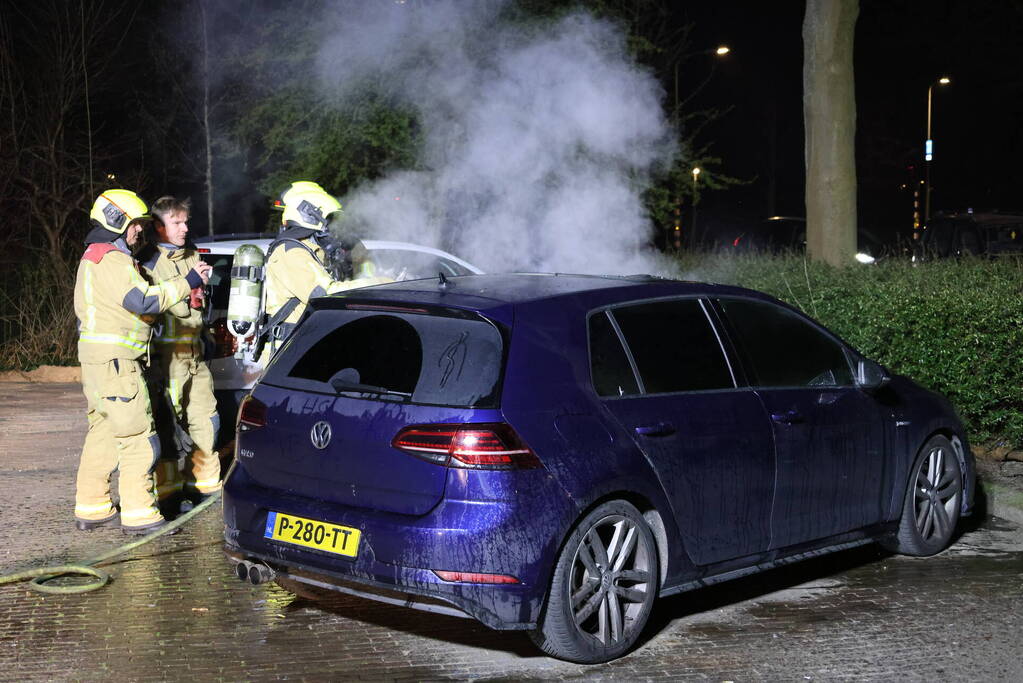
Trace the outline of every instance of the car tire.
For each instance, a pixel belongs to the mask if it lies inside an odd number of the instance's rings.
[[[579,522],[564,544],[556,562],[544,609],[536,629],[529,633],[533,642],[548,655],[568,661],[591,664],[608,661],[624,654],[636,643],[649,617],[658,589],[658,556],[653,534],[640,512],[627,501],[617,500],[600,504]]]
[[[914,556],[930,556],[943,550],[951,543],[960,514],[962,500],[963,480],[961,467],[952,443],[945,436],[935,435],[926,442],[913,464],[906,493],[898,532],[895,536],[882,541],[882,545],[891,551]]]

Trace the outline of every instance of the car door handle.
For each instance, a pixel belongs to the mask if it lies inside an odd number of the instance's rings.
[[[803,422],[803,417],[797,410],[793,409],[782,413],[772,413],[771,418],[774,422],[784,424],[794,424]]]
[[[638,435],[648,436],[667,436],[675,433],[676,429],[671,423],[663,422],[650,425],[636,426],[635,431]]]

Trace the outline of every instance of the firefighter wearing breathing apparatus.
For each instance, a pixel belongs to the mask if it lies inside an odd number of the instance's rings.
[[[157,507],[153,471],[161,448],[154,428],[152,410],[140,360],[148,356],[152,325],[157,315],[186,299],[193,288],[201,286],[208,279],[209,267],[202,263],[184,274],[151,286],[142,278],[132,252],[142,244],[142,222],[149,219],[146,205],[133,191],[114,189],[103,192],[94,203],[90,213],[92,227],[85,240],[87,246],[77,272],[73,301],[79,324],[78,358],[81,364],[83,390],[88,402],[88,429],[77,475],[75,514],[77,528],[87,530],[116,522],[119,517],[110,497],[110,476],[119,469],[120,521],[124,533],[145,533],[167,524]]]
[[[283,206],[282,229],[278,237],[269,247],[266,268],[265,312],[268,320],[263,329],[271,355],[281,345],[295,327],[311,298],[365,286],[391,282],[389,277],[364,277],[353,281],[349,259],[336,258],[335,254],[345,249],[326,231],[331,215],[341,211],[340,203],[317,184],[309,181],[299,181],[292,184],[281,196]],[[343,265],[330,272],[327,265],[335,263]],[[345,273],[344,264],[349,266]]]
[[[161,502],[171,499],[184,489],[184,499],[195,505],[221,488],[219,455],[214,449],[220,422],[213,391],[213,380],[203,354],[203,289],[198,287],[191,290],[189,297],[176,303],[162,315],[154,327],[154,369],[173,414],[168,430],[180,435],[179,424],[187,427],[188,438],[178,440],[188,447],[183,482],[178,466],[177,453],[165,453],[156,471],[157,493]],[[142,269],[151,283],[158,284],[186,274],[201,261],[193,244],[187,240],[190,201],[166,196],[155,201],[151,209],[156,240],[141,258]]]

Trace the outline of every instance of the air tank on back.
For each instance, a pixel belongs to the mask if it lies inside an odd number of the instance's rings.
[[[252,244],[244,244],[235,249],[231,275],[230,292],[228,305],[227,328],[230,333],[239,339],[239,354],[246,339],[255,332],[261,310],[261,300],[263,287],[265,256],[261,248]]]

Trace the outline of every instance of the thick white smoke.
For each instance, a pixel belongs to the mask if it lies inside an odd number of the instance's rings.
[[[319,64],[323,82],[343,95],[369,83],[416,110],[425,142],[422,170],[396,172],[347,196],[347,216],[372,229],[374,237],[412,241],[446,248],[489,271],[526,270],[616,274],[664,271],[648,242],[653,228],[639,197],[648,171],[675,152],[674,140],[662,109],[663,91],[653,76],[630,60],[622,34],[611,24],[580,12],[543,25],[501,22],[502,2],[439,1],[417,3],[351,2],[333,16],[337,26],[321,49]]]

